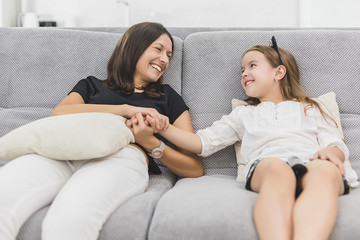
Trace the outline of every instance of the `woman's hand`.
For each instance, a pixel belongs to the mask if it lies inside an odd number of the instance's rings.
[[[141,113],[138,113],[129,120],[127,120],[126,124],[132,132],[134,135],[136,143],[140,144],[142,146],[149,151],[158,146],[159,144],[159,140],[153,135],[154,133],[153,128],[147,124],[145,119],[142,115]]]
[[[343,164],[343,163],[338,156],[338,152],[341,151],[339,148],[335,147],[327,147],[325,148],[324,148],[315,153],[310,159],[311,161],[317,159],[323,160],[327,160],[331,162],[336,165],[339,169],[343,177],[345,176],[345,170]]]
[[[128,121],[127,124],[128,127],[131,127],[133,123],[138,124],[138,118],[135,117],[136,114],[139,113],[141,114],[144,119],[145,117],[145,121],[144,121],[146,125],[150,125],[153,129],[155,133],[166,130],[169,126],[170,125],[168,117],[159,113],[156,109],[152,108],[148,108],[136,107],[128,105],[125,117],[131,118],[131,121]]]

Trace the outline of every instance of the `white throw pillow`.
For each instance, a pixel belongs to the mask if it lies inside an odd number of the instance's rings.
[[[131,130],[125,126],[125,118],[109,113],[78,113],[72,114],[49,117],[32,122],[15,129],[1,138],[0,139],[0,160],[11,160],[24,154],[35,153],[56,160],[85,160],[107,156],[116,152],[135,140]]]
[[[341,137],[344,138],[340,120],[340,115],[338,106],[336,100],[336,96],[334,92],[330,92],[313,99],[321,103],[327,110],[329,114],[335,121]],[[245,181],[244,170],[246,163],[242,160],[241,155],[241,141],[237,141],[234,146],[236,154],[238,169],[237,181],[243,182]],[[344,160],[344,166],[349,174],[351,179],[348,179],[352,186],[358,185],[356,172],[351,167],[349,160]],[[234,109],[238,106],[244,106],[249,105],[244,101],[236,99],[232,99],[232,109]]]

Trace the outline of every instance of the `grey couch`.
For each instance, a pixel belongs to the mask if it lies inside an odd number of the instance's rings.
[[[267,44],[272,35],[276,35],[279,46],[291,51],[299,62],[302,78],[301,84],[308,94],[315,97],[334,90],[337,96],[345,138],[351,153],[350,160],[354,169],[360,174],[360,94],[360,47],[360,29],[342,30],[313,30],[307,29],[269,30],[246,29],[234,31],[217,31],[192,33],[181,38],[175,37],[175,53],[165,78],[165,83],[169,83],[177,91],[181,93],[189,107],[195,130],[207,127],[213,122],[231,111],[231,98],[245,99],[245,94],[240,84],[241,74],[240,65],[242,52],[256,44]],[[251,214],[257,194],[244,190],[244,184],[235,181],[237,170],[234,148],[231,146],[204,159],[205,176],[198,178],[179,178],[162,166],[163,175],[150,175],[150,184],[146,192],[129,200],[117,209],[106,222],[100,234],[101,240],[138,239],[164,240],[175,239],[258,239]],[[121,34],[117,31],[112,32],[91,31],[84,29],[41,29],[0,28],[0,136],[24,124],[49,115],[52,109],[71,89],[77,81],[89,75],[93,75],[104,79],[106,75],[106,63]],[[330,239],[337,240],[360,239],[359,217],[360,213],[360,189],[353,189],[350,195],[339,197],[339,212],[335,227]],[[18,240],[39,240],[42,220],[48,208],[44,207],[36,212],[24,225],[19,233]],[[181,34],[192,31],[179,29]]]

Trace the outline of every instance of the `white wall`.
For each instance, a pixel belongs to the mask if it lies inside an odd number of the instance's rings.
[[[266,0],[195,0],[124,0],[129,3],[130,9],[130,25],[144,21],[154,21],[163,23],[165,26],[174,27],[192,26],[193,27],[293,27],[298,25],[298,0],[274,0],[270,1]],[[124,5],[115,3],[119,0],[22,0],[25,1],[33,1],[36,11],[42,20],[51,19],[52,18],[57,21],[59,26],[69,26],[73,25],[81,27],[112,26],[125,26],[125,9]]]
[[[239,0],[126,0],[129,4],[130,25],[144,21],[154,21],[163,23],[166,27],[300,27],[360,27],[360,15],[358,11],[360,7],[360,1],[355,0]],[[21,11],[20,2],[23,3],[23,11],[35,11],[39,16],[40,20],[54,20],[58,22],[58,26],[80,27],[119,26],[125,26],[125,5],[117,3],[121,0],[2,0],[2,6],[0,13],[3,26],[15,26],[17,14]]]
[[[164,25],[178,27],[184,26],[205,27],[287,27],[296,26],[298,17],[297,10],[297,0],[274,0],[270,1],[264,0],[263,1],[255,0],[251,1],[247,0],[219,0],[215,1],[203,0],[185,0],[179,1],[157,0],[155,5],[152,1],[131,1],[131,21],[138,22],[149,20],[162,22]],[[281,11],[283,9],[286,11]]]
[[[360,1],[356,0],[318,0],[314,1],[311,1],[311,20],[313,26],[324,27],[360,27]]]
[[[16,26],[17,16],[20,10],[20,0],[0,0],[0,26]]]
[[[3,26],[3,18],[2,7],[3,9],[2,4],[2,0],[0,0],[0,27]]]

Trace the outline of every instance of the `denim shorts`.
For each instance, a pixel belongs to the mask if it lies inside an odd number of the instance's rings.
[[[257,166],[260,161],[260,159],[257,159],[251,166],[246,177],[246,181],[245,188],[250,191],[254,191],[251,188],[251,181],[255,170]],[[344,177],[343,179],[344,187],[344,191],[343,195],[345,195],[350,193],[351,187],[348,182]]]
[[[245,188],[250,191],[252,191],[250,184],[251,184],[251,180],[253,176],[253,174],[255,170],[255,169],[260,161],[260,159],[257,159],[251,166],[246,177],[246,181]]]

